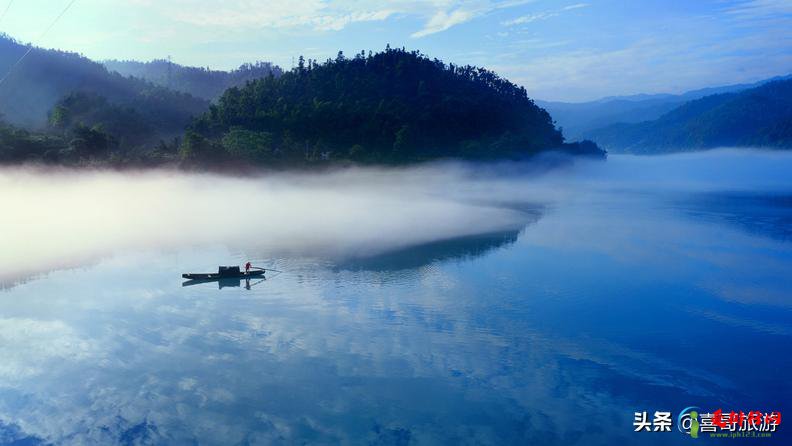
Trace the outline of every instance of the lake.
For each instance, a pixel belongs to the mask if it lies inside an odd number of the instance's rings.
[[[168,172],[136,173],[0,170],[0,444],[436,444],[547,445],[682,444],[692,440],[673,425],[670,432],[633,432],[634,412],[669,411],[675,417],[684,408],[785,412],[790,407],[792,347],[792,155],[780,153],[729,150],[654,157],[611,156],[607,162],[580,162],[545,173],[524,165],[441,164],[399,169],[355,169],[317,174],[274,174],[252,179]],[[247,262],[280,271],[264,279],[183,286],[183,272],[209,272],[221,265]],[[772,439],[758,439],[779,444],[790,431],[783,422]]]

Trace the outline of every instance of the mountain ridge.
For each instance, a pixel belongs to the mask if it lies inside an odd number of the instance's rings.
[[[750,83],[742,83],[701,88],[687,91],[679,94],[670,94],[666,93],[611,96],[584,102],[569,102],[536,100],[536,103],[550,112],[559,127],[563,128],[569,138],[588,138],[591,131],[613,124],[622,123],[633,123],[654,120],[686,102],[704,97],[709,95],[741,91],[757,87],[773,81],[791,79],[792,75],[780,75]]]
[[[261,61],[243,64],[238,68],[228,71],[181,65],[166,59],[156,59],[148,62],[129,60],[107,60],[100,62],[109,70],[117,72],[125,76],[130,76],[143,79],[159,86],[186,93],[206,100],[213,101],[229,88],[244,85],[246,82],[272,74],[277,77],[283,73],[281,68],[269,62]]]
[[[29,47],[5,35],[0,35],[0,72],[6,76],[4,83],[0,86],[0,111],[8,122],[15,125],[35,129],[41,129],[47,126],[50,113],[57,103],[65,97],[76,92],[99,94],[116,105],[134,109],[138,112],[149,115],[152,126],[165,134],[172,134],[184,128],[193,116],[202,112],[209,106],[208,101],[183,93],[173,91],[136,78],[125,77],[117,73],[108,71],[104,66],[77,53],[33,47],[28,54]]]
[[[773,81],[744,91],[710,95],[684,103],[654,120],[637,123],[617,123],[591,132],[589,136],[610,151],[642,154],[663,153],[706,149],[724,146],[739,146],[792,149],[792,78]]]

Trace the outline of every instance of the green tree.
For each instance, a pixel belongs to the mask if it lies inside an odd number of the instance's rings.
[[[221,158],[209,140],[203,136],[193,131],[188,131],[185,135],[179,150],[179,156],[182,161],[188,163],[192,163],[204,161],[213,161]]]
[[[274,139],[272,133],[252,131],[237,127],[234,127],[222,137],[222,144],[228,154],[233,157],[257,161],[265,160],[272,157],[273,153]]]

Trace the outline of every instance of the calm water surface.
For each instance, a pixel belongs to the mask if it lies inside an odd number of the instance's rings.
[[[72,268],[59,268],[7,282],[0,294],[0,444],[542,444],[673,444],[693,441],[680,433],[633,433],[634,411],[679,411],[688,406],[729,410],[789,411],[792,317],[792,190],[678,190],[659,192],[611,187],[601,191],[556,201],[509,204],[527,215],[524,226],[516,230],[453,238],[355,258],[284,256],[208,243],[174,249],[125,249]],[[182,286],[181,272],[214,269],[218,263],[242,263],[247,260],[283,271],[262,281]],[[790,436],[756,440],[780,445]]]

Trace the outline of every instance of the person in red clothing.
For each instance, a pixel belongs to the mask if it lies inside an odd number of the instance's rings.
[[[252,266],[251,262],[248,261],[245,265],[245,271],[247,274],[250,270]]]

